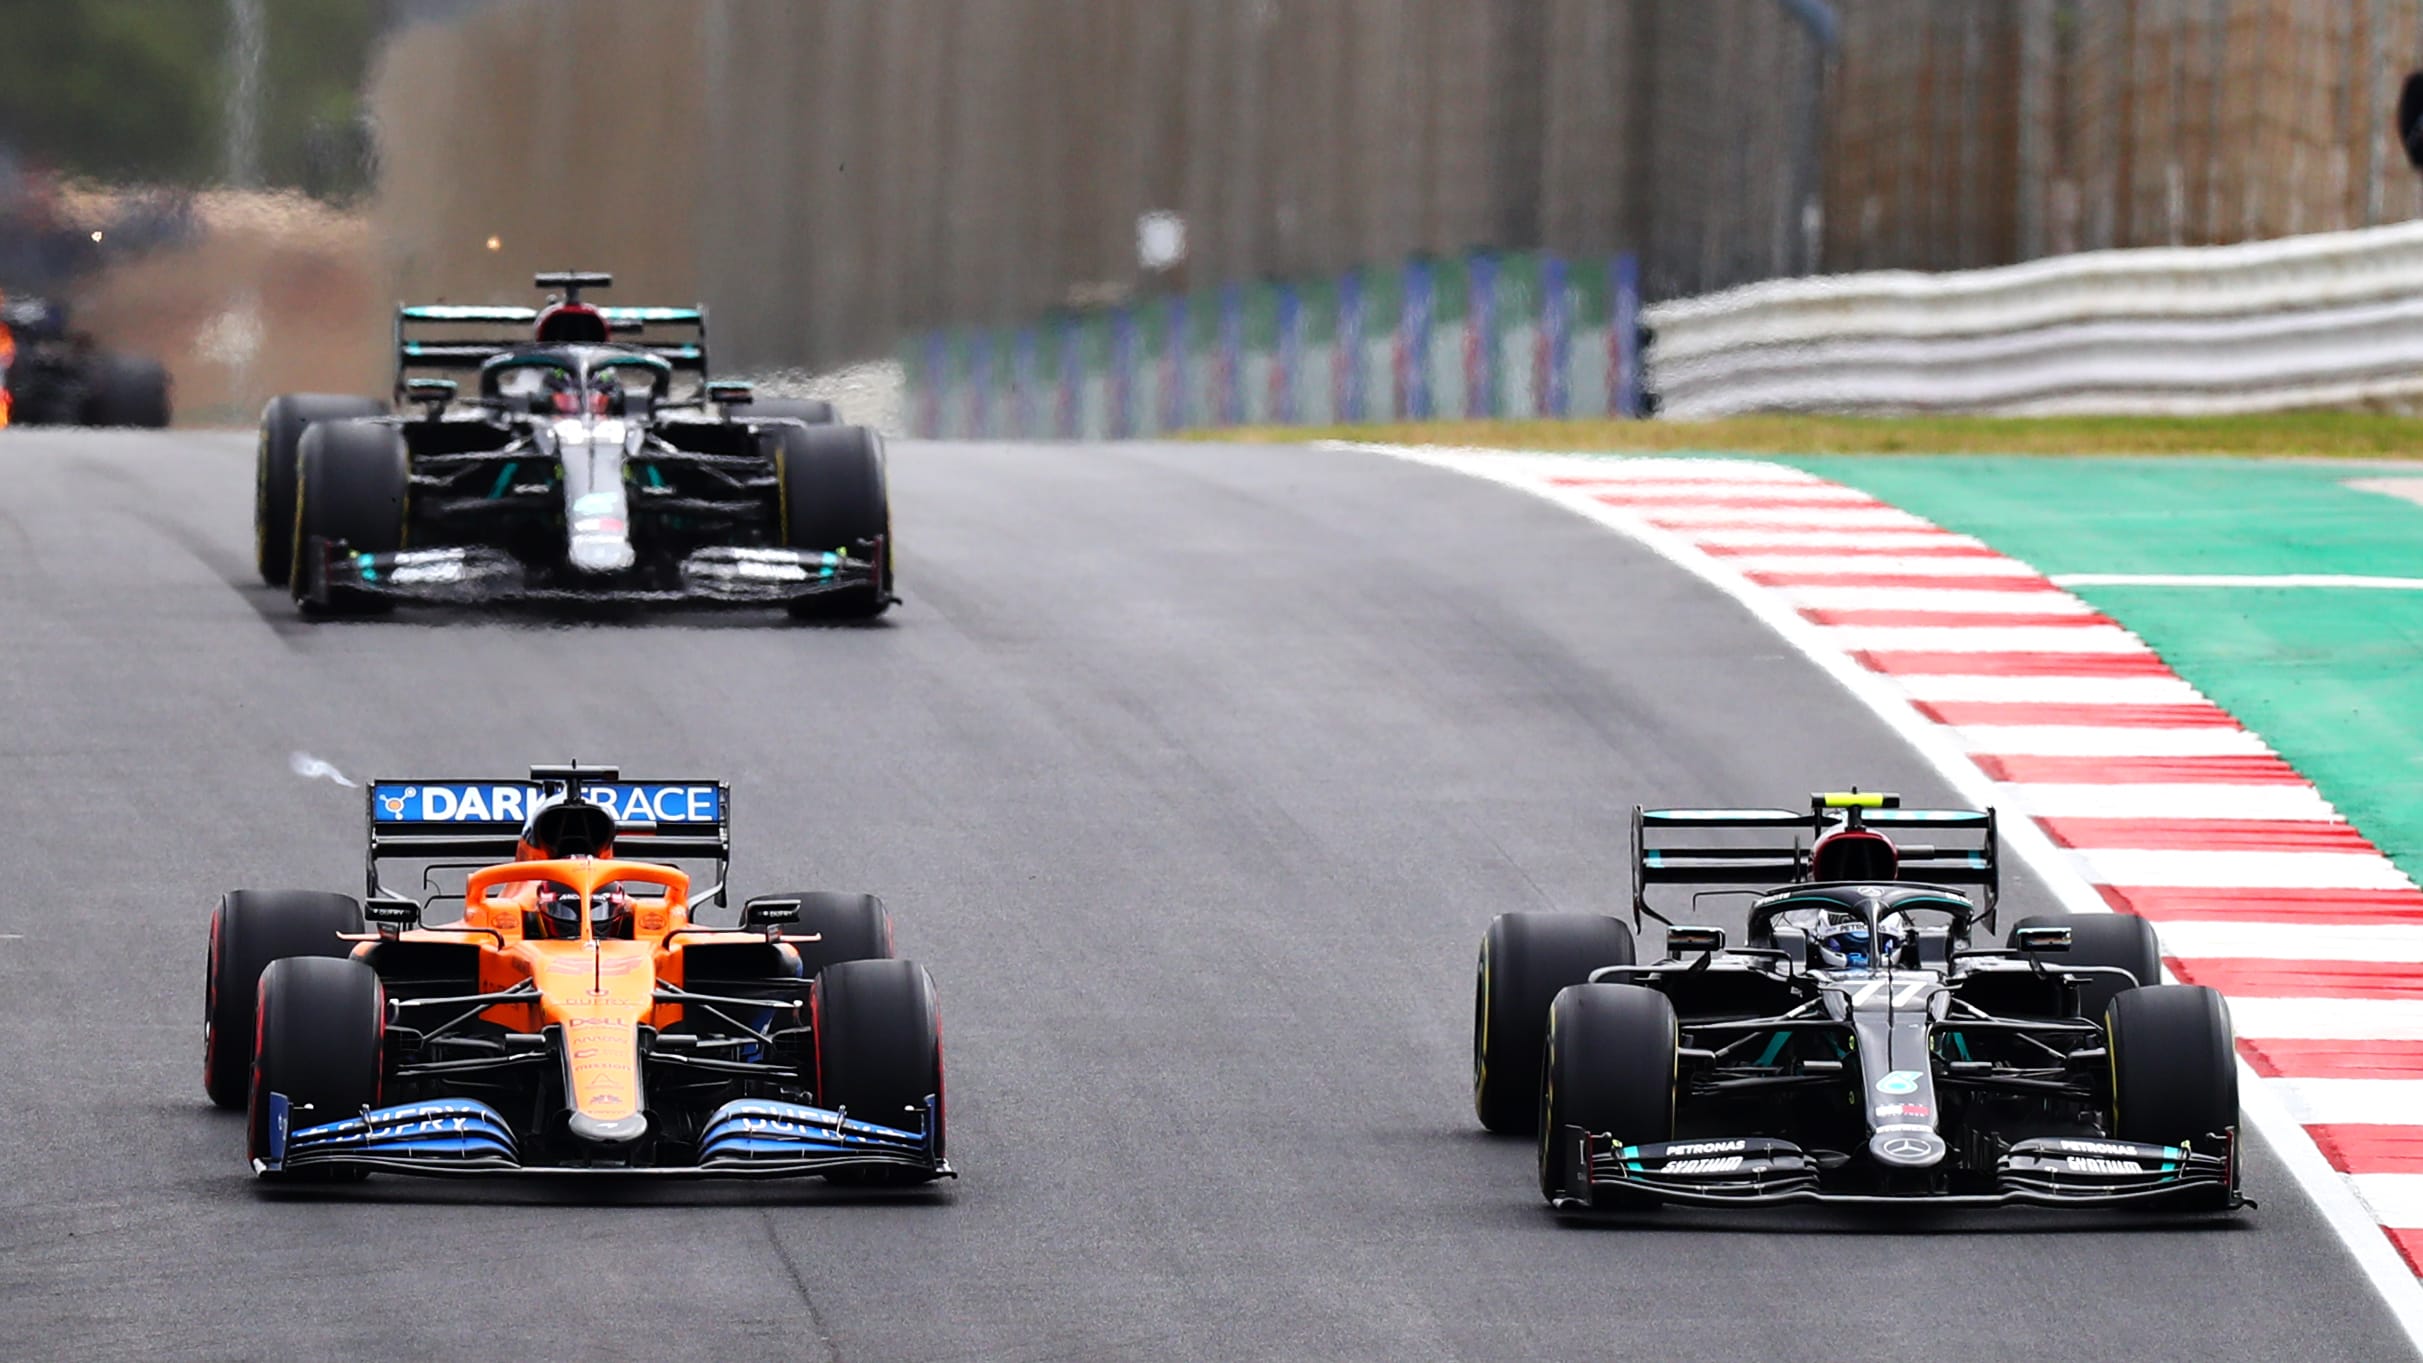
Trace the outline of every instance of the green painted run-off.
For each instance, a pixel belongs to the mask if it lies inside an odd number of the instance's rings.
[[[2396,496],[2345,487],[2347,480],[2423,473],[2374,465],[2240,460],[1943,456],[1939,457],[1811,457],[1780,460],[1861,489],[1954,531],[1971,534],[2047,573],[2326,574],[2423,578],[2423,507]],[[2342,588],[2087,586],[2072,590],[2146,640],[2176,672],[2261,735],[2410,876],[2423,880],[2423,591]]]

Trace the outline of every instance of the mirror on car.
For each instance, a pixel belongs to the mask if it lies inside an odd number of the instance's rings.
[[[794,896],[752,898],[745,902],[742,911],[742,926],[750,928],[767,928],[798,921],[801,900]]]
[[[739,381],[718,381],[706,385],[709,399],[726,407],[747,405],[755,400],[753,384]]]
[[[406,399],[416,402],[444,405],[453,402],[460,388],[454,380],[438,378],[417,377],[406,380]]]
[[[417,924],[423,907],[415,900],[399,896],[374,896],[365,901],[363,909],[365,919],[371,923],[386,927],[404,928]]]
[[[1672,926],[1667,929],[1666,946],[1669,954],[1678,955],[1688,952],[1715,952],[1723,950],[1726,944],[1726,933],[1722,928],[1699,926]]]
[[[2072,930],[2066,926],[2031,925],[2017,928],[2012,935],[2012,946],[2026,952],[2067,952],[2072,946]]]

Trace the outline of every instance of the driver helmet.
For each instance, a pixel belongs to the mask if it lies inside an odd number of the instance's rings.
[[[549,371],[547,387],[554,413],[560,416],[605,415],[610,399],[610,391],[603,383],[584,390],[573,376],[563,371]]]
[[[582,898],[577,889],[551,882],[541,885],[537,898],[536,925],[541,937],[568,941],[582,936]],[[598,939],[631,936],[632,906],[630,895],[619,882],[601,886],[590,897],[588,915]]]
[[[1910,926],[1905,916],[1891,913],[1881,917],[1874,934],[1862,917],[1842,911],[1821,911],[1815,915],[1818,920],[1806,928],[1814,955],[1821,968],[1835,970],[1876,970],[1895,962],[1909,936]]]

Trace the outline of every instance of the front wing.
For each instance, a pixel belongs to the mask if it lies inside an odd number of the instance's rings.
[[[305,560],[301,599],[325,606],[339,593],[429,604],[480,604],[614,602],[641,604],[783,604],[850,589],[883,588],[884,545],[877,539],[832,552],[748,546],[710,547],[692,552],[673,568],[678,586],[642,587],[611,581],[581,583],[571,576],[538,574],[511,553],[485,546],[412,549],[388,553],[358,553],[315,537]]]
[[[1660,1202],[1709,1205],[1765,1205],[1799,1203],[1870,1205],[1919,1203],[1952,1206],[2165,1204],[2234,1209],[2247,1204],[2238,1182],[2238,1137],[2235,1127],[2209,1138],[2210,1146],[2166,1146],[2093,1138],[2039,1138],[2017,1141],[1998,1159],[1991,1192],[1844,1192],[1829,1190],[1821,1177],[1847,1160],[1772,1138],[1699,1139],[1627,1146],[1611,1135],[1567,1125],[1560,1133],[1563,1185],[1550,1200],[1559,1210],[1587,1210]]]
[[[772,1100],[737,1100],[721,1106],[703,1127],[693,1165],[635,1165],[613,1162],[608,1155],[583,1163],[526,1161],[519,1138],[497,1110],[473,1098],[445,1098],[367,1110],[357,1116],[297,1127],[296,1113],[284,1093],[265,1094],[269,1109],[267,1157],[253,1160],[255,1174],[273,1178],[311,1170],[374,1170],[411,1175],[577,1174],[671,1178],[782,1178],[856,1170],[905,1169],[935,1177],[956,1177],[935,1146],[937,1100],[929,1097],[921,1129],[913,1130],[862,1121],[835,1110]]]

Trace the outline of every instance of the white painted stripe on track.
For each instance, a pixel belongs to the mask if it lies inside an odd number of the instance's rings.
[[[1891,727],[1965,799],[1992,804],[1999,787],[1907,701],[1907,693],[1862,666],[1773,592],[1740,576],[1752,568],[1738,558],[1709,556],[1687,540],[1544,484],[1505,455],[1481,451],[1450,452],[1420,447],[1323,442],[1322,448],[1373,453],[1444,467],[1545,497],[1635,540],[1732,598],[1778,633]],[[2327,1160],[2306,1131],[2241,1060],[2241,1109],[2250,1127],[2261,1133],[2290,1175],[2304,1190],[2417,1349],[2423,1349],[2423,1283],[2379,1229],[2381,1220]],[[2309,1029],[2359,1018],[2370,1024],[2349,1039],[2423,1037],[2423,1000],[2233,1000],[2241,1036],[2314,1036]],[[2027,819],[2012,819],[2001,825],[2007,852],[2036,871],[2063,906],[2075,912],[2109,912],[2109,907],[2064,851]],[[2008,560],[2013,569],[2035,577],[2035,570]]]
[[[1971,537],[1952,535],[1939,530],[1867,529],[1856,530],[1708,527],[1689,531],[1689,538],[1698,545],[1742,549],[1983,549],[1982,543]]]
[[[1931,674],[1911,674],[1894,677],[1894,682],[1914,699],[1938,702],[2018,702],[2131,705],[2191,704],[2208,700],[2186,681],[2173,676],[2082,677]],[[2047,599],[2061,599],[2058,594],[2046,593]]]
[[[2319,1078],[2274,1078],[2266,1082],[2292,1115],[2303,1124],[2411,1125],[2423,1122],[2423,1079]]]
[[[2185,727],[2029,725],[1971,725],[1954,728],[1961,742],[1972,752],[2005,756],[2146,757],[2211,756],[2267,756],[2273,752],[2257,735],[2243,729],[2211,725]]]
[[[2423,924],[2304,924],[2287,922],[2166,920],[2158,925],[2158,935],[2166,955],[2185,960],[2224,959],[2372,961],[2423,963]],[[2423,1109],[2418,1109],[2414,1120],[2423,1121]]]
[[[2069,853],[2088,879],[2099,884],[2144,888],[2381,890],[2413,888],[2413,883],[2384,857],[2376,853],[2312,851],[2285,852],[2147,849],[2079,849]]]
[[[1930,652],[2113,654],[2118,655],[2151,653],[2143,641],[2118,626],[2055,626],[1850,626],[1824,627],[1830,646],[1847,652],[1858,650]]]
[[[1701,526],[1725,526],[1731,528],[1750,528],[1767,525],[1848,530],[1863,529],[1934,529],[1928,522],[1906,511],[1880,505],[1873,507],[1781,507],[1677,504],[1679,505],[1630,508],[1617,506],[1610,509],[1644,516],[1670,528]]]
[[[1591,494],[1616,505],[1692,500],[1716,504],[1738,499],[1753,498],[1778,504],[1817,506],[1853,505],[1872,508],[1885,505],[1871,494],[1836,484],[1750,484],[1701,480],[1629,480],[1587,487]]]
[[[1722,556],[1722,567],[1713,566],[1707,571],[1764,572],[1870,577],[2004,577],[2043,582],[2042,575],[2033,567],[2009,558],[1989,555],[1904,556],[1883,554],[1850,556],[1778,553]],[[1675,547],[1697,552],[1696,546],[1681,543]],[[1765,591],[1756,584],[1745,584],[1748,590]]]
[[[2405,1173],[2369,1173],[2347,1176],[2359,1197],[2372,1209],[2383,1225],[2403,1230],[2423,1229],[2423,1174]]]
[[[2251,1039],[2372,1041],[2377,1040],[2423,1040],[2423,998],[2350,998],[2248,997],[2230,999],[2229,1006],[2238,1036]]]
[[[1451,458],[1458,454],[1486,454],[1493,459],[1507,459],[1511,471],[1531,472],[1542,477],[1571,477],[1601,479],[1615,482],[1700,481],[1733,485],[1786,483],[1837,486],[1828,479],[1786,465],[1738,459],[1683,456],[1630,456],[1607,458],[1565,454],[1509,453],[1473,448],[1461,450],[1443,447],[1429,452]],[[1323,447],[1350,450],[1368,448],[1352,442],[1321,442]]]
[[[2092,606],[2068,594],[2036,591],[1997,591],[1956,588],[1836,586],[1775,587],[1788,601],[1805,608],[1835,610],[1888,610],[1975,614],[2070,614],[2085,617],[2096,613]],[[2043,699],[2033,694],[2026,699]]]
[[[2004,786],[2006,808],[2041,817],[2231,819],[2330,821],[2338,817],[2337,811],[2309,785],[2251,783],[2223,784],[2121,784],[2015,783]]]
[[[2245,575],[2237,574],[2129,574],[2077,573],[2056,575],[2051,579],[2064,588],[2082,586],[2139,586],[2237,588],[2304,588],[2402,590],[2423,590],[2423,578],[2353,575],[2313,574]]]

